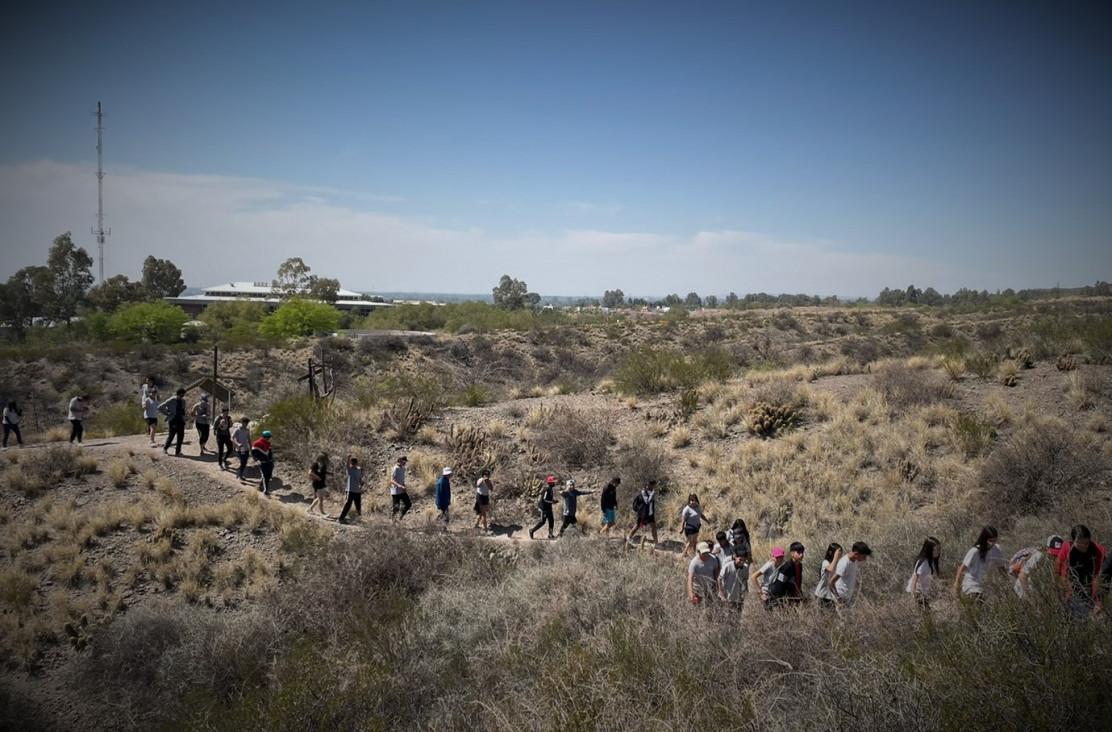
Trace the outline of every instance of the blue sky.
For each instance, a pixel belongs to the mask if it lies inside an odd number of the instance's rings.
[[[142,3],[65,8],[20,6],[6,23],[0,90],[7,104],[0,155],[0,277],[44,260],[52,237],[68,229],[93,254],[96,202],[94,108],[101,99],[105,110],[106,273],[136,276],[147,253],[174,260],[191,286],[270,278],[283,258],[300,255],[316,271],[355,289],[485,292],[506,272],[546,295],[589,295],[619,287],[628,294],[784,292],[873,296],[884,286],[989,289],[1085,284],[1112,277],[1112,6],[1103,2],[737,2],[603,2],[507,2],[197,3],[166,10]]]

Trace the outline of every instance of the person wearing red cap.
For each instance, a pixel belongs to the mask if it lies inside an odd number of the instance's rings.
[[[1011,571],[1016,577],[1014,588],[1017,595],[1022,598],[1027,597],[1030,590],[1030,576],[1037,566],[1044,555],[1037,547],[1030,547],[1016,553],[1011,559]],[[1055,534],[1048,538],[1046,544],[1046,553],[1051,557],[1051,561],[1056,563],[1064,541],[1062,537]]]
[[[547,478],[537,505],[541,512],[540,520],[537,523],[529,532],[529,538],[533,539],[536,531],[539,530],[547,521],[548,527],[548,539],[554,539],[554,522],[553,507],[557,502],[554,496],[554,490],[556,483],[556,477],[551,475]]]

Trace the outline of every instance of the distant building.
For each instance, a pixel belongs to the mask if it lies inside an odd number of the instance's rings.
[[[203,294],[165,298],[167,301],[182,308],[189,316],[196,317],[210,304],[220,302],[231,302],[242,300],[261,303],[270,310],[277,309],[282,300],[269,282],[231,282],[204,288]],[[376,309],[394,307],[394,303],[374,302],[364,299],[362,294],[341,288],[338,292],[338,299],[333,305],[340,311],[350,311],[364,315]]]

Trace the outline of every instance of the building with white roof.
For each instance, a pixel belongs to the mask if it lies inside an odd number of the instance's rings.
[[[282,299],[270,282],[229,282],[204,288],[202,295],[190,295],[166,298],[167,301],[182,308],[188,314],[196,318],[209,304],[219,302],[230,302],[240,300],[259,302],[272,311],[281,304]],[[375,309],[387,307],[394,307],[393,303],[375,302],[365,299],[361,293],[341,288],[337,291],[338,299],[332,304],[339,310],[353,311],[359,314],[365,314]]]

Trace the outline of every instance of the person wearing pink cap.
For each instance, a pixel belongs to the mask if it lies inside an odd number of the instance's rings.
[[[537,505],[541,512],[541,516],[539,521],[529,532],[529,538],[533,539],[536,531],[539,530],[547,521],[548,527],[548,539],[554,539],[554,522],[553,507],[557,502],[554,496],[554,489],[556,484],[556,480],[555,476],[549,475],[546,480],[540,497]]]
[[[768,591],[768,587],[774,576],[776,571],[784,561],[785,553],[783,547],[773,547],[771,554],[771,559],[765,563],[751,574],[750,581],[753,588],[757,591],[762,602],[767,608],[770,598]]]

